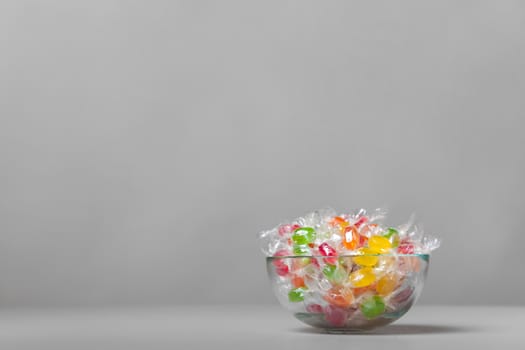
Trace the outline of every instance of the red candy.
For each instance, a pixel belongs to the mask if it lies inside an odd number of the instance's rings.
[[[286,236],[287,234],[291,234],[293,231],[300,227],[299,225],[295,224],[284,224],[280,226],[279,225],[278,232],[280,236]]]
[[[406,241],[402,241],[398,247],[397,251],[401,254],[414,254],[414,246],[413,244]]]
[[[289,250],[285,249],[281,249],[281,250],[276,251],[273,256],[276,257],[290,256],[291,254]],[[283,259],[274,259],[273,261],[274,265],[279,265],[285,262],[284,261]]]
[[[337,254],[335,249],[325,242],[319,246],[319,252],[320,252],[322,256],[328,257],[323,260],[328,264],[335,265],[337,262],[337,257],[336,259]]]
[[[349,314],[346,310],[332,305],[328,305],[330,306],[325,307],[324,312],[325,310],[325,317],[326,321],[330,323],[333,326],[339,327],[344,326],[345,323],[348,318]]]
[[[276,273],[280,276],[286,276],[289,272],[289,267],[287,265],[283,264],[275,267]]]
[[[283,276],[287,274],[289,270],[287,264],[285,263],[285,259],[283,259],[277,258],[272,261],[272,263],[276,268],[277,273],[281,276]],[[282,249],[277,251],[274,255],[274,257],[287,256],[291,255],[289,251],[285,249]],[[279,271],[278,267],[282,269]]]
[[[288,256],[290,255],[290,251],[286,249],[282,249],[277,251],[276,251],[274,255],[275,257],[284,256]]]
[[[323,309],[321,305],[317,304],[310,304],[306,306],[306,311],[312,313],[322,313],[323,311]]]
[[[288,233],[292,232],[291,227],[291,225],[287,224],[283,225],[282,225],[278,228],[278,232],[280,236],[284,236]]]
[[[359,247],[362,247],[366,245],[368,240],[368,237],[364,236],[365,235],[360,235],[359,238]]]
[[[360,226],[368,221],[368,218],[364,216],[363,216],[359,218],[354,224],[355,227],[359,228]]]

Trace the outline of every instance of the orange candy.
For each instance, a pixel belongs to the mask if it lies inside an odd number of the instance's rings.
[[[351,290],[347,288],[334,287],[329,290],[323,297],[326,301],[332,305],[345,308],[350,306],[354,300],[354,297]]]
[[[333,226],[341,225],[344,224],[348,224],[348,222],[343,218],[339,216],[336,216],[330,221],[330,225]]]
[[[350,250],[354,250],[358,245],[360,242],[360,236],[355,226],[349,226],[344,229],[343,238],[342,242],[346,249]]]
[[[341,232],[344,232],[345,228],[349,226],[349,224],[344,218],[337,216],[336,215],[329,223],[330,225],[334,227],[339,227]]]
[[[305,283],[303,278],[299,276],[294,276],[293,278],[292,276],[291,282],[294,288],[296,288],[305,287]]]
[[[374,284],[364,287],[353,288],[353,293],[356,298],[367,292],[372,291],[374,291],[376,288],[376,284]]]
[[[376,290],[379,295],[383,296],[387,296],[397,287],[398,283],[398,276],[397,276],[393,274],[388,274],[379,279],[376,286]]]

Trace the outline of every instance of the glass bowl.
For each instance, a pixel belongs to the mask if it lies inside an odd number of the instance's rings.
[[[368,255],[347,255],[335,257],[311,256],[285,256],[267,257],[267,269],[274,293],[281,304],[303,323],[333,333],[347,333],[368,331],[392,323],[406,313],[416,301],[422,291],[429,264],[429,254],[370,254]]]

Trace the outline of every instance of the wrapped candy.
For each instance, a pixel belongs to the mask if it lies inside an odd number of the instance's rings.
[[[272,229],[260,232],[258,237],[263,253],[267,256],[273,256],[276,251],[288,248],[291,251],[297,250],[302,255],[310,255],[333,256],[332,249],[338,255],[357,253],[359,249],[365,247],[379,254],[392,253],[411,254],[415,253],[427,254],[439,247],[440,240],[424,233],[420,227],[413,225],[414,220],[413,215],[408,222],[397,227],[384,226],[382,222],[386,216],[386,211],[382,209],[376,209],[367,214],[366,210],[362,209],[353,213],[337,215],[333,209],[320,209],[288,223],[283,223]],[[327,255],[328,249],[332,255]]]
[[[415,274],[421,267],[421,259],[440,246],[440,239],[424,234],[421,228],[414,225],[413,217],[405,224],[393,228],[382,223],[386,216],[386,210],[378,209],[368,212],[363,209],[351,213],[337,214],[333,209],[321,209],[289,222],[281,224],[270,230],[262,231],[258,236],[262,251],[266,256],[273,257],[272,263],[276,275],[282,280],[280,285],[287,290],[285,297],[301,313],[302,317],[324,317],[324,321],[334,325],[342,325],[351,320],[357,323],[381,317],[391,317],[390,312],[400,305],[408,305],[413,302],[414,289],[412,287]]]

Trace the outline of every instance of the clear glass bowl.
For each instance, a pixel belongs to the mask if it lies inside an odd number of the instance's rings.
[[[349,255],[334,257],[310,256],[284,256],[267,258],[267,269],[274,293],[281,304],[298,319],[308,325],[336,333],[357,332],[368,331],[395,321],[405,314],[416,301],[422,291],[429,264],[429,254],[388,254],[386,255]]]

